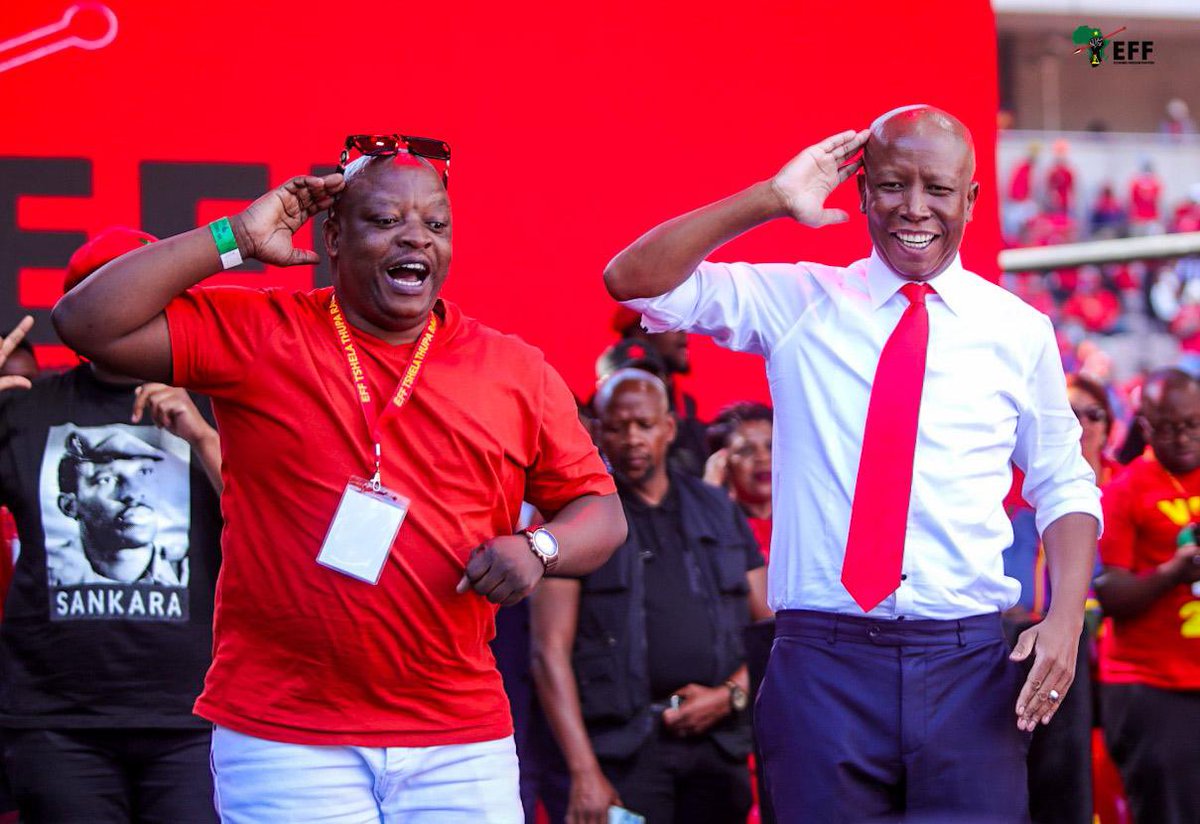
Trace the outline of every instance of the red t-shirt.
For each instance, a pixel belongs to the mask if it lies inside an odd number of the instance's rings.
[[[1175,555],[1177,533],[1200,515],[1200,469],[1175,478],[1185,491],[1181,493],[1164,468],[1148,453],[1134,461],[1104,489],[1102,498],[1105,528],[1099,545],[1103,564],[1139,573],[1147,572]],[[1100,680],[1107,683],[1142,683],[1166,689],[1200,689],[1200,599],[1193,595],[1190,585],[1178,585],[1136,618],[1106,621],[1108,627],[1101,640]]]
[[[1130,197],[1131,208],[1130,213],[1131,219],[1135,221],[1152,221],[1157,220],[1159,216],[1158,201],[1161,189],[1161,184],[1155,174],[1138,174],[1131,184]]]
[[[352,334],[373,403],[390,407],[382,423],[382,481],[412,502],[376,586],[318,565],[315,559],[349,478],[371,476],[374,464],[372,440],[328,311],[330,288],[307,293],[229,288],[194,288],[167,306],[175,383],[211,395],[220,432],[223,461],[223,564],[216,595],[213,662],[195,712],[219,725],[267,739],[304,745],[427,746],[498,739],[513,731],[508,705],[488,644],[494,633],[495,607],[475,593],[455,594],[471,549],[494,536],[513,533],[524,499],[549,517],[580,495],[613,493],[614,485],[578,418],[574,398],[539,350],[464,316],[455,305],[443,302],[445,316],[408,403],[397,411],[389,403],[414,346],[393,346],[357,329]]]

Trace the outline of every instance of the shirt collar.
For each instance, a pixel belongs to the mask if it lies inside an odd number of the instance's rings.
[[[960,314],[968,307],[970,284],[969,279],[971,275],[963,268],[957,252],[950,265],[941,273],[926,282],[933,288],[946,306],[956,315]],[[872,309],[877,310],[910,281],[897,274],[883,261],[877,250],[873,248],[867,264],[867,283]]]

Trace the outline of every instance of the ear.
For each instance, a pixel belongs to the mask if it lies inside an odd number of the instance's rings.
[[[332,259],[337,257],[338,244],[340,232],[340,218],[335,214],[327,218],[324,223],[323,232],[327,255]]]
[[[866,183],[865,172],[861,172],[856,175],[856,181],[859,193],[859,206],[860,212],[865,214],[866,210]]]
[[[967,193],[967,205],[965,213],[965,220],[969,222],[973,216],[973,208],[977,198],[979,190],[979,186],[978,182],[972,181]]]
[[[667,444],[673,444],[678,434],[678,427],[675,415],[668,412],[666,416],[666,420],[665,424],[667,431]]]
[[[60,493],[57,500],[58,507],[63,514],[69,518],[76,520],[79,519],[77,500],[75,495],[70,493]]]

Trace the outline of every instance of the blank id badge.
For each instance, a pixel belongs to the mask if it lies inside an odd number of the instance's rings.
[[[347,485],[316,560],[319,564],[373,585],[377,583],[393,542],[406,515],[410,503],[409,499],[379,485],[358,477],[352,477]]]

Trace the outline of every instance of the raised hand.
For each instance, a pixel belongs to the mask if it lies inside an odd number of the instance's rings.
[[[292,242],[294,233],[313,215],[330,207],[336,194],[344,188],[344,177],[338,173],[325,176],[297,176],[260,197],[239,214],[229,217],[242,257],[254,258],[269,264],[283,266],[314,264],[320,261],[315,251],[294,248]]]
[[[174,434],[195,446],[206,437],[216,434],[214,429],[202,417],[186,390],[159,383],[149,382],[136,387],[131,420],[135,424],[140,422],[144,413],[148,413],[155,425]]]
[[[825,208],[824,203],[832,191],[862,167],[862,158],[853,158],[868,141],[869,130],[858,131],[848,130],[832,136],[806,149],[787,164],[771,181],[771,187],[789,214],[800,223],[813,227],[845,222],[849,215],[843,210]]]
[[[6,337],[0,339],[0,368],[4,365],[11,354],[16,348],[34,324],[33,316],[26,315],[15,329]],[[30,381],[25,377],[13,375],[11,376],[0,376],[0,392],[12,388],[23,388],[28,389],[31,385]]]

